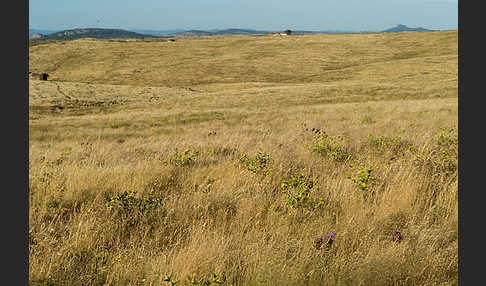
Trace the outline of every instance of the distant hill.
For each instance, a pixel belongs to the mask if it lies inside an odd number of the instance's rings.
[[[185,30],[180,29],[168,30],[150,30],[138,29],[135,29],[131,30],[127,30],[130,31],[142,34],[155,35],[164,35],[187,31]]]
[[[248,29],[244,29],[230,28],[231,29],[227,29],[217,30],[219,29],[211,30],[188,30],[172,33],[169,35],[180,36],[201,36],[222,35],[227,35],[231,34],[238,35],[236,34],[243,35],[259,35],[268,33],[268,31],[260,31]]]
[[[81,28],[59,31],[35,29],[29,29],[29,38],[32,40],[48,39],[53,40],[65,40],[91,37],[90,38],[108,39],[123,38],[134,38],[138,39],[149,38],[162,38],[176,36],[201,36],[224,35],[263,35],[282,31],[244,29],[235,28],[204,30],[183,30],[179,29],[171,30],[130,30],[116,29],[94,28]],[[341,34],[364,33],[386,33],[409,32],[430,32],[435,30],[426,29],[422,27],[412,28],[400,24],[395,27],[380,32],[366,31],[341,31],[337,30],[319,31],[292,30],[292,35],[321,34]]]
[[[435,30],[431,30],[420,27],[416,28],[411,28],[400,24],[395,27],[382,31],[384,33],[388,33],[407,32],[431,32]]]
[[[211,32],[217,35],[234,34],[240,34],[257,35],[269,33],[269,31],[261,31],[249,29],[243,29],[233,28],[229,28],[231,29],[217,30]]]
[[[271,33],[279,32],[283,32],[283,30],[279,31],[269,30],[258,30],[248,29],[228,28],[230,29],[214,30],[192,30],[182,31],[170,34],[170,35],[185,36],[201,36],[222,35],[263,35]],[[314,34],[333,34],[350,33],[354,33],[350,31],[314,31],[296,30],[291,33],[295,35]]]
[[[361,33],[359,32],[352,31],[336,30],[317,31],[311,31],[299,30],[295,30],[297,31],[292,31],[292,34],[296,35],[300,35],[317,34],[344,34],[357,33]]]
[[[193,29],[189,30],[176,29],[174,30],[144,30],[140,29],[134,30],[108,29],[98,28],[86,28],[82,29],[74,29],[59,31],[35,29],[29,29],[29,37],[31,40],[46,39],[76,39],[88,37],[95,38],[103,38],[107,39],[116,38],[143,38],[160,37],[183,36],[201,36],[224,35],[263,35],[276,32],[282,32],[284,31],[266,30],[243,29],[237,28],[204,30]],[[317,34],[333,34],[356,33],[351,31],[316,31],[296,30],[291,32],[294,35]]]
[[[58,30],[53,30],[37,29],[30,29],[29,27],[29,37],[31,37],[36,34],[43,35],[47,35],[53,33],[58,32]]]
[[[29,38],[33,40],[36,40],[41,39],[45,37],[45,35],[38,33],[34,34],[32,34]]]
[[[186,30],[188,31],[184,31],[173,33],[169,34],[171,35],[178,36],[199,36],[214,35],[215,33],[213,32],[201,30]]]
[[[119,29],[88,28],[82,28],[78,29],[65,30],[45,35],[40,39],[57,40],[68,40],[84,38],[110,39],[121,38],[141,39],[146,38],[159,38],[159,36],[152,35],[146,34],[142,34],[130,31]]]

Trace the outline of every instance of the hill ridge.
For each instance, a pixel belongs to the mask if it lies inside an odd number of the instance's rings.
[[[133,30],[106,28],[75,28],[59,31],[55,31],[33,29],[29,29],[29,38],[33,40],[43,39],[60,40],[67,40],[85,38],[111,39],[120,38],[133,38],[137,39],[150,38],[161,38],[177,36],[201,36],[224,35],[262,35],[284,31],[268,30],[260,30],[240,28],[215,29],[207,30],[198,29],[180,30],[163,30],[159,31],[155,30]],[[431,32],[436,30],[427,29],[422,27],[412,28],[402,24],[396,26],[382,31],[360,31],[338,30],[323,30],[319,31],[301,30],[292,30],[292,34],[296,35],[313,34],[348,34],[371,33],[417,32]]]
[[[91,38],[105,39],[124,38],[135,38],[139,39],[146,38],[158,38],[162,36],[151,35],[147,34],[143,34],[122,29],[93,28],[75,28],[52,33],[47,35],[42,35],[41,39],[49,39],[66,40],[70,39]]]

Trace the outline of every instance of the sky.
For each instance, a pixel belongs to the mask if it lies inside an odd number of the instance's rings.
[[[81,0],[29,0],[29,27],[33,29],[60,30],[82,28],[152,29],[150,30],[197,29],[206,30],[215,29],[239,28],[261,30],[300,30],[323,31],[329,30],[352,31],[380,31],[401,24],[411,27],[421,27],[438,30],[458,29],[458,0],[293,0],[180,0],[174,1],[152,0]]]

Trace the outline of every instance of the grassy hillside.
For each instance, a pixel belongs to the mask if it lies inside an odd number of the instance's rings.
[[[210,37],[199,39],[181,39],[176,42],[149,42],[141,40],[132,42],[101,40],[78,40],[35,46],[30,49],[30,70],[49,72],[51,80],[107,84],[118,84],[140,86],[199,86],[242,83],[290,85],[298,83],[336,83],[344,80],[369,81],[372,73],[372,80],[385,84],[397,84],[404,81],[413,86],[440,80],[457,80],[454,68],[457,64],[457,31],[449,32],[382,34],[318,35],[281,37],[255,36]]]
[[[99,40],[56,41],[30,47],[30,71],[50,73],[49,81],[29,81],[29,250],[30,279],[32,284],[59,285],[233,285],[457,285],[457,31],[444,32],[354,35],[314,35],[279,37],[234,36],[179,40],[175,42]],[[329,232],[336,236],[331,248],[315,248],[315,239],[322,236],[326,242]],[[395,230],[403,234],[400,244],[391,240]]]

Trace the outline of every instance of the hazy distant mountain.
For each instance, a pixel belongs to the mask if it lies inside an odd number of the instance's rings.
[[[420,27],[416,28],[411,28],[400,24],[395,27],[382,31],[383,33],[387,33],[406,32],[431,32],[435,30],[431,30]]]
[[[33,40],[43,39],[45,36],[44,34],[36,33],[37,34],[32,34],[29,38]]]
[[[201,36],[222,35],[236,34],[243,35],[259,35],[269,33],[269,31],[260,31],[249,29],[228,28],[230,29],[226,29],[200,30],[189,30],[172,33],[169,35],[186,36]]]
[[[282,31],[259,30],[234,28],[224,29],[200,30],[184,30],[180,29],[170,30],[144,30],[140,29],[136,30],[108,29],[100,28],[84,28],[80,29],[75,29],[59,31],[36,29],[29,29],[29,38],[33,39],[76,39],[89,37],[94,38],[110,39],[119,38],[156,38],[176,36],[200,36],[223,35],[263,35],[276,32],[284,32]],[[338,34],[361,33],[381,33],[370,31],[341,31],[337,30],[319,31],[294,30],[291,35],[318,34]],[[380,32],[383,33],[410,32],[428,32],[435,31],[420,27],[416,28],[411,28],[401,24],[394,27]]]
[[[210,35],[214,35],[214,32],[207,31],[201,30],[186,30],[188,31],[184,31],[173,33],[169,34],[171,35],[184,36],[197,36]]]
[[[91,28],[85,28],[83,29],[74,29],[59,31],[35,29],[29,29],[29,37],[32,39],[75,39],[87,37],[98,38],[145,38],[153,36],[159,37],[170,36],[200,36],[223,35],[262,35],[274,32],[282,32],[284,31],[244,29],[236,28],[223,29],[197,30],[196,29],[188,30],[177,29],[173,30],[145,30],[139,29],[129,30],[113,29]],[[296,30],[291,33],[295,35],[314,34],[330,34],[353,33],[352,31],[314,31]]]
[[[297,35],[316,34],[344,34],[355,33],[359,33],[354,31],[335,30],[318,31],[314,31],[296,30],[297,31],[292,31],[292,34]]]
[[[142,34],[155,35],[164,35],[177,33],[187,31],[182,29],[164,30],[152,30],[134,29],[132,29],[127,31],[130,31]]]
[[[284,31],[262,30],[232,28],[229,29],[224,29],[220,30],[216,29],[212,30],[188,30],[170,34],[170,35],[185,36],[200,36],[221,35],[237,34],[242,35],[263,35],[271,33],[280,32]],[[353,33],[350,31],[302,31],[296,30],[298,31],[292,31],[292,34],[296,35],[303,34],[330,34],[349,33]]]
[[[53,30],[37,29],[30,29],[29,27],[29,37],[31,37],[35,34],[47,35],[52,33],[57,32],[57,30]]]
[[[158,38],[158,36],[143,34],[138,33],[120,29],[114,29],[92,28],[78,28],[80,29],[75,29],[60,31],[46,35],[41,39],[58,40],[68,40],[84,38],[112,39],[119,38],[136,38],[140,39],[145,38]]]
[[[233,28],[229,28],[231,29],[217,30],[213,32],[213,33],[217,35],[232,34],[243,34],[256,35],[269,33],[269,31],[261,31],[249,29],[243,29]]]

